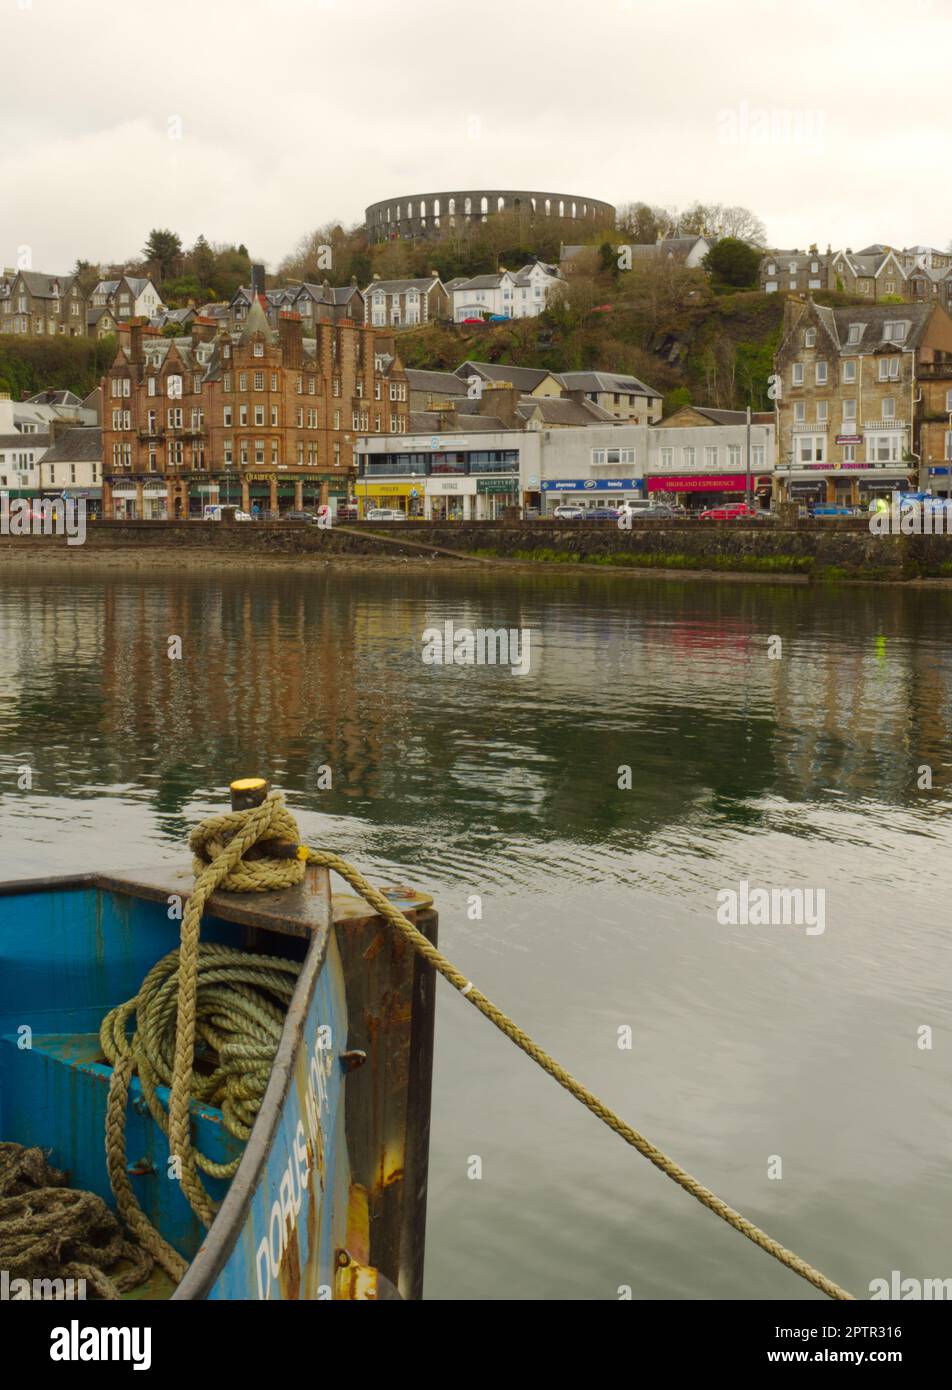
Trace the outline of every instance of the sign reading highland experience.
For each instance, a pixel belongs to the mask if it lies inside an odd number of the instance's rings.
[[[746,475],[742,474],[707,474],[675,475],[660,477],[648,477],[647,482],[648,492],[732,491],[744,491],[746,484]]]
[[[587,479],[565,480],[544,479],[541,483],[541,490],[562,492],[575,491],[609,490],[614,492],[621,491],[639,491],[641,486],[641,479]]]

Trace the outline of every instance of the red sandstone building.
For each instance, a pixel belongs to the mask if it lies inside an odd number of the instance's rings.
[[[238,333],[227,331],[211,320],[196,319],[190,338],[166,339],[138,322],[122,333],[118,354],[102,384],[103,495],[105,517],[170,518],[200,515],[205,503],[228,502],[273,513],[347,500],[355,479],[354,444],[358,433],[406,433],[409,410],[407,379],[390,337],[347,320],[314,324],[314,337],[305,338],[300,315],[282,313],[276,331],[270,327],[260,302],[254,302]]]

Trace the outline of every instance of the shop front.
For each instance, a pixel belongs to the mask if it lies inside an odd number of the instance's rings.
[[[691,473],[687,474],[650,474],[646,480],[649,497],[654,496],[656,501],[665,501],[696,511],[728,503],[745,501],[749,476],[745,473]],[[750,492],[762,506],[769,505],[771,486],[770,474],[750,474]]]
[[[789,469],[778,477],[781,499],[854,508],[865,508],[873,500],[880,497],[890,499],[894,492],[907,490],[911,486],[908,474],[900,468],[871,467],[868,463],[845,462]]]
[[[556,506],[573,503],[589,508],[600,506],[618,507],[625,501],[643,497],[643,478],[541,479],[541,493],[543,505],[543,516],[552,514]]]
[[[425,506],[425,516],[427,520],[441,521],[448,520],[472,520],[474,516],[478,479],[464,476],[450,477],[431,476],[426,479]]]
[[[423,519],[425,504],[424,477],[396,482],[364,477],[357,482],[357,495],[360,517],[364,518],[368,510],[376,508],[399,509],[412,519]]]
[[[498,520],[505,514],[505,509],[519,506],[519,479],[516,475],[509,477],[496,477],[476,478],[475,520]]]

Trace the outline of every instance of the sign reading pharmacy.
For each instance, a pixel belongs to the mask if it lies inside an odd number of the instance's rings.
[[[541,483],[541,490],[562,492],[577,491],[607,490],[614,491],[639,491],[641,487],[641,479],[582,479],[566,480],[544,479]]]

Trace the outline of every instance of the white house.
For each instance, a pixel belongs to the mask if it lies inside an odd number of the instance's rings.
[[[125,275],[118,279],[99,281],[92,292],[91,304],[94,308],[107,307],[117,321],[122,322],[134,317],[143,317],[151,319],[164,310],[165,306],[158,291],[149,278]]]
[[[523,266],[517,273],[503,270],[496,274],[481,275],[452,284],[453,320],[460,323],[468,318],[481,318],[485,315],[495,315],[507,318],[533,317],[543,312],[553,289],[564,280],[557,267],[538,261]]]
[[[38,495],[40,488],[40,463],[50,444],[49,425],[38,418],[35,411],[15,405],[8,393],[0,393],[0,492],[7,493],[10,497]]]

